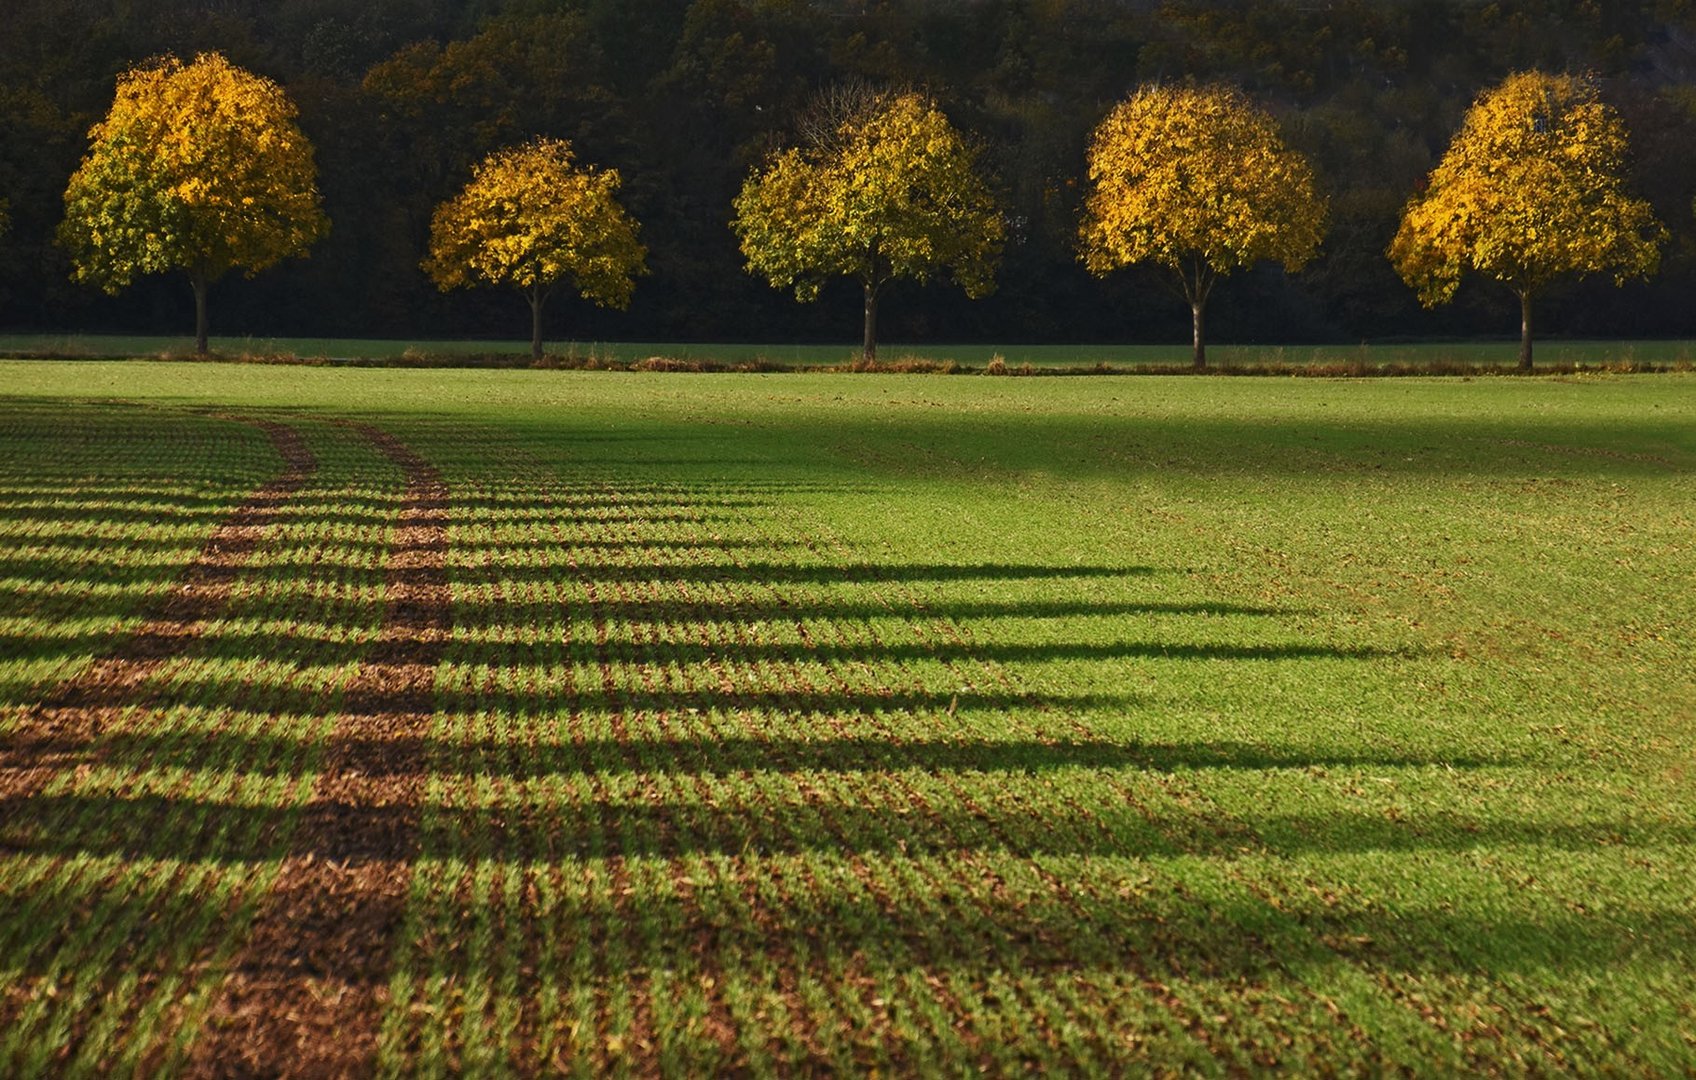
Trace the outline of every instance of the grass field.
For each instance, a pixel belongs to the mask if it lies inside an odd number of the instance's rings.
[[[1210,364],[1221,367],[1261,365],[1413,365],[1454,364],[1511,367],[1517,362],[1518,341],[1275,346],[1222,344],[1209,346]],[[1047,368],[1108,366],[1188,365],[1192,358],[1188,344],[1147,345],[911,345],[889,342],[880,347],[880,358],[891,363],[914,358],[981,368],[999,355],[1008,365]],[[355,339],[232,337],[211,339],[212,352],[231,357],[290,357],[361,361],[426,357],[440,360],[457,357],[528,356],[528,344],[515,341],[426,341]],[[549,355],[631,364],[652,357],[730,365],[760,362],[786,366],[840,366],[858,359],[858,348],[850,345],[732,344],[567,341],[548,344]],[[12,335],[0,335],[0,355],[46,355],[72,358],[185,357],[193,352],[192,338],[94,335]],[[1696,361],[1696,341],[1658,340],[1650,341],[1539,341],[1536,358],[1543,365],[1594,365],[1632,363],[1672,366]]]
[[[0,363],[0,1074],[663,1074],[828,1072],[1691,1073],[1696,1057],[1696,376],[1475,380],[1027,380],[322,369],[84,362]]]

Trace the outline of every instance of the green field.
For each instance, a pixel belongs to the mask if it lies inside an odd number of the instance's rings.
[[[1209,360],[1214,366],[1373,364],[1451,364],[1512,366],[1517,360],[1518,340],[1435,343],[1388,343],[1345,345],[1209,345]],[[881,360],[922,359],[980,368],[999,355],[1008,365],[1042,367],[1189,365],[1190,345],[1178,342],[1160,345],[971,345],[883,343],[879,349]],[[528,355],[528,344],[512,340],[436,340],[214,337],[209,345],[214,353],[230,357],[292,357],[355,361]],[[630,363],[653,357],[731,365],[760,362],[788,366],[840,366],[858,359],[859,349],[850,345],[734,344],[557,341],[547,344],[549,355]],[[58,356],[70,358],[185,357],[193,352],[193,338],[152,336],[0,334],[0,356]],[[1617,341],[1561,341],[1538,342],[1537,361],[1544,365],[1593,365],[1631,363],[1671,366],[1696,362],[1696,342],[1673,340]]]
[[[974,379],[311,368],[81,361],[0,363],[0,1075],[263,1072],[499,1075],[855,1072],[1691,1074],[1696,1054],[1696,375],[1512,379]]]

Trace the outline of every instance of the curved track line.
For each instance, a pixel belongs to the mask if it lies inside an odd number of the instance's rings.
[[[297,430],[279,422],[226,417],[262,429],[283,461],[283,471],[252,494],[215,528],[175,585],[157,601],[134,630],[111,645],[85,669],[49,690],[43,698],[29,707],[0,750],[0,804],[38,795],[59,772],[75,766],[105,725],[127,707],[145,703],[144,684],[224,611],[239,573],[282,516],[289,501],[317,470],[318,461]]]

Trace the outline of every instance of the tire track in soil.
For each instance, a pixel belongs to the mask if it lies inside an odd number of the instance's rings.
[[[82,671],[50,689],[39,702],[29,705],[0,748],[0,808],[38,796],[57,776],[80,765],[103,729],[129,708],[148,704],[147,682],[169,662],[179,656],[225,610],[240,572],[284,516],[289,503],[318,469],[318,460],[296,429],[280,422],[230,416],[222,418],[261,429],[283,462],[282,472],[260,487],[215,528],[177,582],[149,611],[135,629],[118,640]]]
[[[394,934],[405,914],[417,848],[427,765],[413,750],[426,739],[434,712],[434,676],[451,629],[451,599],[445,567],[448,488],[437,470],[391,434],[366,425],[352,425],[405,475],[405,496],[389,549],[383,621],[375,643],[345,690],[343,710],[326,745],[323,766],[293,835],[292,854],[285,859],[198,1039],[191,1047],[186,1073],[193,1076],[338,1076],[370,1072],[382,1021]]]

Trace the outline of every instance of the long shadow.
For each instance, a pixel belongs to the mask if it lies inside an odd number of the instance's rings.
[[[1052,894],[1021,896],[1016,910],[994,907],[963,920],[942,913],[975,902],[944,886],[923,902],[883,904],[859,889],[840,888],[818,897],[793,892],[766,906],[763,926],[704,914],[744,909],[736,882],[698,882],[689,899],[659,891],[642,897],[643,917],[652,924],[680,929],[645,941],[639,963],[657,969],[693,970],[703,954],[728,967],[759,966],[774,956],[810,956],[824,970],[905,970],[916,963],[933,975],[980,985],[1009,974],[1064,979],[1140,971],[1167,983],[1195,978],[1199,959],[1209,979],[1256,982],[1277,976],[1288,960],[1242,929],[1264,924],[1264,912],[1245,896],[1190,905],[1157,898],[1106,896],[1075,888],[1071,900]],[[1422,975],[1553,976],[1610,971],[1692,947],[1691,923],[1684,911],[1657,909],[1634,914],[1631,925],[1568,913],[1461,911],[1351,912],[1345,919],[1305,921],[1311,933],[1339,932],[1360,943],[1343,953],[1315,949],[1302,966],[1340,969],[1352,963]],[[159,898],[119,891],[83,900],[90,918],[109,923],[146,919]],[[618,932],[630,917],[614,898],[593,897],[572,906],[573,929],[587,935]],[[497,977],[463,952],[443,952],[431,958],[474,987]],[[452,894],[416,898],[424,924],[453,924],[463,917]],[[28,947],[14,969],[27,981],[54,974],[55,950]],[[250,957],[246,970],[282,978],[297,975],[298,958],[286,953]],[[522,929],[561,949],[577,947],[551,927],[519,908]],[[552,861],[562,857],[543,840],[536,857]],[[426,855],[462,850],[454,846],[426,850]],[[53,932],[44,927],[29,936],[38,940]],[[1300,1014],[1281,1023],[1302,1023]]]
[[[1300,643],[1268,645],[1180,644],[1144,641],[1024,644],[942,642],[857,645],[781,643],[732,643],[710,646],[672,642],[653,642],[625,647],[623,660],[652,665],[698,666],[724,660],[793,663],[837,663],[866,660],[904,662],[973,660],[1000,663],[1038,663],[1077,660],[1263,661],[1412,659],[1421,654],[1407,650]],[[200,653],[221,658],[273,660],[330,655],[343,642],[327,636],[301,633],[284,637],[227,631],[192,642]],[[0,653],[22,659],[73,658],[87,655],[109,636],[100,632],[53,635],[0,635]],[[456,663],[499,669],[530,667],[539,661],[538,645],[462,642],[454,647]],[[558,660],[571,658],[556,642],[539,646]]]
[[[753,643],[736,642],[710,646],[679,642],[648,642],[622,647],[625,659],[649,664],[700,665],[719,660],[738,660],[803,663],[808,661],[830,663],[869,659],[898,662],[979,660],[1000,663],[1035,663],[1072,660],[1121,660],[1136,659],[1206,661],[1375,660],[1415,658],[1419,653],[1409,650],[1362,646],[1347,647],[1307,642],[1271,644],[1183,644],[1154,641],[1125,641],[1102,643],[1067,642],[1035,644],[928,642],[881,643],[869,646],[825,644]],[[454,652],[458,662],[500,668],[534,662],[534,651],[528,647],[497,644],[461,644]]]
[[[515,539],[511,538],[482,542],[472,539],[456,538],[451,548],[460,567],[468,557],[491,556],[491,566],[504,567],[507,563],[498,557],[501,553],[601,551],[629,551],[637,545],[627,540],[605,540],[572,536],[565,539],[543,538]],[[687,557],[692,553],[708,553],[716,551],[779,551],[803,547],[800,542],[765,539],[724,538],[710,540],[674,538],[659,535],[642,537],[639,547],[671,557]],[[561,579],[573,576],[569,568],[560,568]]]
[[[989,477],[1027,469],[1077,477],[1123,476],[1176,470],[1205,476],[1244,477],[1304,476],[1333,479],[1340,473],[1423,476],[1518,476],[1551,474],[1677,476],[1696,472],[1696,442],[1679,420],[1639,417],[1627,428],[1606,415],[1576,420],[1520,421],[1483,407],[1470,416],[1423,419],[1380,418],[1313,408],[1305,415],[1312,423],[1292,426],[1289,414],[1225,417],[1191,415],[1169,420],[1137,415],[1054,415],[1025,417],[1000,428],[1009,436],[992,443],[984,438],[983,420],[971,414],[934,411],[880,416],[872,423],[845,413],[837,419],[767,423],[766,438],[820,456],[842,447],[925,447]],[[881,459],[856,458],[854,467],[875,483],[883,476],[913,477],[912,455],[894,454]]]
[[[0,573],[29,580],[35,586],[51,583],[58,585],[80,584],[85,586],[107,588],[133,586],[144,588],[162,582],[173,581],[193,559],[198,549],[196,545],[181,545],[182,558],[175,563],[141,562],[118,564],[99,562],[71,563],[59,558],[47,556],[23,558],[15,556],[0,559]],[[123,541],[113,541],[108,544],[109,549],[123,549]]]
[[[543,712],[579,711],[586,719],[637,712],[686,715],[691,711],[757,709],[782,717],[874,715],[891,712],[942,712],[954,710],[1010,711],[1042,708],[1064,712],[1125,711],[1142,702],[1136,695],[1120,693],[1019,693],[981,689],[954,691],[819,690],[698,687],[686,691],[619,689],[609,699],[599,687],[551,695],[490,696],[450,686],[435,689],[437,712],[477,712],[499,700],[502,709]],[[246,717],[308,717],[320,715],[324,707],[321,693],[288,685],[246,685],[233,694],[231,680],[195,670],[151,690],[149,699],[155,709],[202,708],[213,702],[235,719]],[[243,707],[247,700],[263,701],[262,712]]]
[[[714,494],[706,490],[626,496],[570,489],[546,488],[497,499],[456,495],[450,500],[454,511],[502,522],[552,515],[560,518],[595,517],[608,511],[644,516],[650,510],[664,514],[704,507],[719,510],[769,509],[777,505],[777,498],[763,499]]]
[[[343,740],[370,775],[410,775],[428,764],[433,775],[520,779],[589,774],[652,773],[724,776],[746,773],[872,772],[886,771],[1038,773],[1064,769],[1173,771],[1335,768],[1506,768],[1518,762],[1508,757],[1276,746],[1221,740],[1191,743],[1145,742],[920,739],[895,742],[877,735],[813,739],[685,738],[656,741],[593,738],[571,742],[525,741],[522,746],[490,740],[421,739]],[[282,734],[129,731],[102,739],[103,752],[150,767],[190,771],[231,769],[248,775],[294,775],[314,744]],[[40,754],[75,753],[78,745],[41,743]]]
[[[8,509],[7,513],[13,522],[27,522],[41,526],[97,523],[115,525],[154,525],[163,519],[175,523],[205,523],[221,521],[239,500],[230,505],[205,509],[162,509],[136,506],[65,507]]]
[[[1071,601],[929,602],[922,607],[892,608],[884,604],[844,599],[752,597],[725,601],[716,598],[695,603],[688,611],[691,622],[713,624],[935,617],[951,621],[1089,618],[1133,616],[1292,617],[1310,614],[1307,610],[1219,603],[1155,603]],[[455,622],[462,634],[482,629],[567,622],[594,616],[611,623],[666,624],[679,616],[677,601],[599,600],[594,607],[565,602],[510,599],[491,602],[455,601]],[[199,646],[226,657],[289,658],[336,648],[346,639],[297,629],[285,637],[239,631],[225,626]],[[0,635],[0,656],[35,659],[74,658],[88,655],[110,641],[110,631],[102,629]],[[126,603],[110,592],[77,601],[78,618],[133,617],[148,595],[137,590]],[[497,649],[462,642],[455,652]],[[555,640],[539,646],[559,650],[567,646]],[[346,610],[351,601],[342,600],[337,611]],[[534,653],[527,653],[524,661],[534,662]]]
[[[1030,620],[1138,616],[1256,617],[1281,618],[1308,616],[1311,610],[1222,603],[1079,601],[1065,600],[957,601],[926,598],[922,605],[907,607],[836,597],[754,595],[727,599],[715,597],[695,602],[689,609],[690,621],[709,624],[844,620],[859,621],[894,618],[935,618],[959,621],[990,620]],[[463,596],[455,601],[455,622],[461,631],[566,622],[595,615],[611,623],[667,624],[680,614],[677,600],[599,599],[593,608],[569,602],[514,598],[484,602]],[[0,635],[0,655],[80,656],[110,639],[106,630]],[[225,627],[216,640],[233,654],[274,655],[293,652],[296,642],[333,644],[336,640],[298,631],[285,638],[244,634]],[[129,599],[109,591],[77,600],[76,613],[80,618],[123,617],[133,615],[147,594],[137,590]],[[161,568],[161,580],[169,577],[168,568]]]
[[[610,508],[582,514],[566,508],[557,510],[539,507],[528,512],[504,513],[494,520],[503,527],[530,525],[553,525],[586,521],[601,525],[654,525],[677,524],[744,523],[749,515],[732,509],[710,507],[706,509],[656,509],[649,511],[625,508]]]
[[[103,524],[112,525],[154,525],[165,519],[173,524],[202,524],[221,521],[232,508],[184,511],[127,506],[112,507],[29,509],[15,513],[12,518],[41,525]],[[370,526],[391,522],[401,506],[398,501],[387,507],[379,506],[367,495],[356,500],[348,499],[322,505],[291,501],[287,517],[292,521],[310,522],[315,526]]]
[[[900,814],[857,804],[831,804],[831,834],[805,835],[765,815],[650,802],[616,801],[553,806],[498,806],[484,811],[427,804],[422,825],[424,850],[451,850],[476,836],[481,858],[520,863],[543,835],[576,857],[611,856],[862,854],[948,857],[967,850],[1021,857],[1237,858],[1243,853],[1241,836],[1215,830],[1196,813],[1176,813],[1152,820],[1136,808],[1110,803],[1090,808],[1087,814],[1043,808],[999,811],[992,819],[1002,839],[988,837],[981,810],[938,805],[921,814]],[[36,855],[256,863],[275,859],[277,830],[303,811],[291,808],[151,796],[53,794],[0,799],[0,849]],[[1651,848],[1696,844],[1696,825],[1632,821],[1557,824],[1533,820],[1477,822],[1442,812],[1393,822],[1378,813],[1333,811],[1318,816],[1265,816],[1255,821],[1267,853],[1281,857],[1370,853],[1453,853],[1526,846],[1547,851],[1591,852],[1604,845]],[[392,835],[397,821],[417,821],[417,806],[313,802],[311,812],[336,822],[332,830],[297,830],[292,851],[339,864],[393,858],[375,853],[365,838]],[[316,842],[302,849],[305,835]]]
[[[864,484],[835,484],[795,479],[718,479],[700,476],[673,482],[657,482],[643,472],[620,477],[598,467],[577,473],[555,472],[534,482],[503,485],[489,483],[487,474],[474,475],[455,489],[454,504],[492,509],[508,506],[532,508],[540,501],[596,500],[621,502],[703,497],[753,500],[748,505],[771,505],[774,500],[756,497],[796,495],[863,495],[886,491],[890,488]]]
[[[1150,575],[1155,571],[1144,567],[1056,567],[988,564],[982,565],[914,564],[871,565],[772,563],[620,563],[587,561],[574,570],[559,566],[538,566],[493,562],[486,566],[455,565],[450,571],[453,583],[462,586],[592,581],[601,583],[628,582],[745,583],[841,585],[909,582],[1082,580]],[[142,564],[96,568],[47,559],[16,561],[15,573],[36,575],[58,582],[80,582],[103,585],[151,582],[168,571]],[[244,573],[280,585],[320,582],[336,568],[264,554],[249,561]],[[628,546],[632,554],[678,549],[633,539]],[[360,517],[348,523],[364,526],[372,524],[372,519]]]
[[[926,596],[921,603],[906,607],[842,597],[755,595],[726,599],[714,596],[691,604],[686,613],[689,621],[707,623],[840,620],[859,621],[894,618],[959,620],[1035,620],[1132,616],[1297,617],[1313,613],[1308,609],[1220,603],[1087,601],[1058,599],[1002,601],[956,600]],[[518,599],[487,603],[468,599],[455,602],[456,625],[470,628],[558,622],[575,615],[588,615],[588,608],[573,604]],[[592,612],[610,623],[665,624],[675,622],[683,612],[677,600],[610,599],[601,597]]]
[[[76,552],[76,557],[98,561],[115,550],[162,552],[192,549],[198,537],[196,533],[171,537],[141,534],[120,537],[57,532],[49,536],[35,535],[25,539],[25,545],[47,547],[60,554],[50,560],[38,555],[23,560],[14,554],[0,555],[0,567],[25,567],[32,565],[65,565],[62,555]],[[351,537],[345,538],[338,537],[335,542],[338,549],[379,552],[387,546],[380,540],[366,541]]]
[[[1157,572],[1147,566],[1068,566],[1008,563],[953,564],[899,563],[845,563],[818,564],[762,562],[716,565],[674,565],[595,563],[580,566],[574,571],[564,567],[492,565],[486,568],[456,566],[452,573],[456,584],[471,584],[558,580],[576,577],[599,582],[680,581],[741,581],[777,584],[858,584],[912,582],[1089,580],[1149,576]],[[645,551],[649,545],[634,538],[629,547],[633,553]]]

